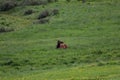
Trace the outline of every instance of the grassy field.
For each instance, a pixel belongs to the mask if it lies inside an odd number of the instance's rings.
[[[11,28],[15,30],[11,32],[0,33],[0,80],[119,80],[120,78],[120,21],[120,0],[107,0],[99,2],[94,1],[82,4],[81,2],[73,1],[68,3],[64,1],[60,1],[55,3],[51,3],[43,6],[19,6],[15,8],[5,12],[0,12],[0,28],[2,27]],[[55,16],[49,16],[50,22],[45,24],[38,24],[34,23],[41,12],[45,10],[51,10],[54,9],[59,9],[59,14]],[[57,40],[62,40],[68,45],[68,49],[55,49]],[[34,10],[34,13],[30,15],[24,15],[24,12],[29,9]]]
[[[81,66],[83,67],[78,66],[80,67],[75,67],[62,69],[58,69],[43,71],[37,71],[31,74],[27,73],[27,75],[22,75],[20,76],[16,75],[18,76],[7,77],[1,78],[1,80],[8,80],[8,77],[10,79],[9,80],[119,80],[120,76],[120,70],[119,72],[120,67],[118,66],[101,66],[97,67],[94,65],[89,65],[88,67],[88,65],[85,67]]]

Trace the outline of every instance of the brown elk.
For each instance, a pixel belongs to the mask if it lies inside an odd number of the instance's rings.
[[[56,48],[59,49],[57,48],[66,49],[67,47],[67,45],[62,41],[58,40],[57,43]]]

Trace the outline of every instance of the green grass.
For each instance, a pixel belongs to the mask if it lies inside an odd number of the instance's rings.
[[[105,66],[97,67],[94,65],[88,65],[85,67],[81,67],[83,66],[69,68],[61,69],[57,69],[45,71],[37,71],[31,74],[28,73],[27,75],[15,76],[9,78],[9,80],[54,80],[52,79],[57,80],[119,80],[120,73],[119,68],[120,70],[120,67],[116,66],[117,65],[111,66]],[[3,80],[8,80],[8,77],[2,77],[4,78],[0,78]]]
[[[0,12],[0,26],[10,27],[16,30],[12,32],[0,33],[0,80],[57,80],[93,80],[91,79],[98,80],[120,80],[119,64],[120,65],[120,28],[120,11],[119,9],[120,1],[116,0],[112,1],[113,0],[105,2],[93,2],[82,4],[75,1],[69,3],[63,2],[59,2],[46,5],[44,7],[40,6],[31,6],[17,7],[7,12]],[[44,24],[33,24],[34,21],[37,20],[38,15],[45,9],[53,9],[56,8],[60,10],[60,14],[55,16],[50,16],[50,23]],[[57,40],[62,40],[68,45],[68,49],[55,49],[56,44]],[[24,17],[24,11],[29,10],[27,9],[32,9],[36,12],[31,15]]]

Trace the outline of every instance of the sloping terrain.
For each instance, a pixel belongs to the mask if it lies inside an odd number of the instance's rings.
[[[76,1],[67,2],[63,0],[45,5],[37,5],[17,6],[14,8],[7,11],[1,11],[0,14],[0,76],[0,80],[57,80],[93,80],[91,79],[98,80],[119,80],[120,78],[119,66],[120,64],[120,10],[119,6],[120,2],[119,0],[111,0],[101,1],[97,2],[97,0],[90,2],[83,3],[76,0]],[[38,18],[42,12],[46,11],[50,11],[54,10],[58,10],[58,14],[54,15],[52,14],[46,17],[44,17],[50,21],[41,24]],[[57,40],[62,40],[68,45],[68,49],[56,49],[56,44]],[[26,15],[24,13],[29,10],[33,10],[33,13]]]

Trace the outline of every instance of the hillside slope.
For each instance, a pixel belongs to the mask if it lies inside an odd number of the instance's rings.
[[[120,80],[120,76],[119,68],[120,62],[120,10],[119,6],[120,2],[119,0],[109,0],[111,1],[95,2],[88,2],[84,4],[80,2],[76,1],[68,2],[60,1],[55,3],[51,3],[43,6],[39,5],[33,6],[19,6],[15,8],[5,12],[0,12],[0,30],[3,29],[0,33],[0,79],[5,80],[11,79],[12,80],[54,80],[80,80],[97,79],[97,78],[101,79],[110,80],[110,79],[115,80]],[[36,23],[41,12],[45,10],[52,10],[55,9],[59,10],[59,14],[53,16],[53,15],[46,17],[50,20],[48,23],[42,24]],[[68,45],[68,49],[56,49],[56,44],[57,40],[62,40]],[[28,10],[33,10],[33,13],[29,15],[23,15]],[[91,72],[92,74],[88,73],[87,74],[87,70]],[[13,29],[13,31],[9,31],[9,29]],[[83,68],[86,72],[82,72]],[[76,74],[82,74],[80,76]],[[68,72],[71,71],[71,74]],[[53,76],[51,79],[51,75]]]

